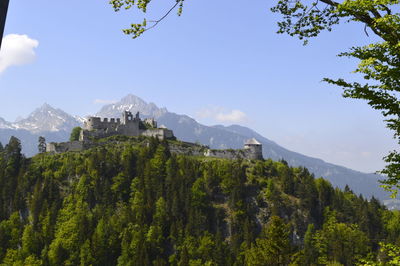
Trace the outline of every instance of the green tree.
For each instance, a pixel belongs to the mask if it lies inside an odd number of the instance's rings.
[[[335,212],[330,212],[328,209],[326,212],[327,220],[322,229],[316,232],[314,238],[314,244],[318,251],[318,264],[322,264],[325,265],[331,262],[338,262],[344,265],[353,265],[360,259],[366,256],[369,252],[368,239],[365,233],[360,230],[357,225],[341,223],[337,221]]]
[[[343,97],[366,100],[371,107],[382,112],[388,128],[394,131],[394,136],[400,144],[400,84],[399,80],[400,74],[399,68],[400,54],[400,14],[396,12],[399,0],[391,0],[372,1],[368,0],[347,0],[340,3],[332,0],[298,0],[294,1],[288,0],[280,0],[271,11],[282,14],[282,20],[278,24],[279,28],[278,33],[286,33],[304,40],[306,44],[308,39],[319,35],[319,33],[325,30],[331,31],[334,25],[344,22],[359,22],[364,24],[366,34],[368,34],[368,29],[380,38],[379,42],[360,47],[353,47],[347,52],[341,53],[340,56],[351,57],[359,60],[359,64],[354,72],[361,74],[366,81],[364,84],[357,82],[349,82],[342,79],[336,79],[324,78],[326,82],[340,86],[344,89]],[[384,159],[388,166],[380,172],[388,176],[383,182],[386,189],[390,190],[395,194],[400,187],[400,154],[396,151],[392,151]]]
[[[381,242],[383,243],[380,243],[380,247],[378,256],[376,260],[369,258],[364,259],[366,258],[361,259],[359,265],[372,266],[395,266],[400,265],[400,247],[393,244],[385,243]]]
[[[272,216],[269,221],[260,238],[256,239],[256,243],[252,245],[250,249],[246,251],[245,255],[245,259],[246,265],[288,265],[290,258],[291,247],[289,239],[289,235],[290,231],[288,227],[280,217],[276,216]]]
[[[41,238],[39,234],[32,229],[34,228],[30,225],[26,225],[24,229],[22,236],[22,253],[27,257],[32,254],[39,255],[40,255],[42,246],[41,245]]]
[[[15,163],[19,162],[22,156],[21,152],[22,148],[21,143],[19,139],[13,136],[12,136],[9,141],[5,148],[5,154],[7,158],[11,158],[13,159]]]
[[[70,135],[70,139],[68,140],[73,141],[78,141],[79,139],[80,134],[82,130],[82,128],[80,127],[77,127],[73,128]]]
[[[398,245],[400,231],[399,222],[400,213],[386,210],[376,199],[367,200],[356,196],[349,190],[344,192],[319,179],[315,181],[312,175],[303,168],[287,168],[296,185],[292,195],[286,194],[282,183],[285,174],[277,169],[282,163],[269,161],[256,163],[258,170],[254,171],[253,162],[208,159],[178,155],[170,156],[166,145],[154,140],[153,147],[134,146],[130,140],[125,143],[113,143],[78,153],[68,153],[56,155],[45,154],[25,160],[20,153],[17,139],[13,139],[6,151],[0,154],[0,204],[1,208],[0,225],[0,264],[9,265],[224,265],[286,265],[290,262],[294,265],[315,265],[319,262],[329,265],[353,265],[360,258],[365,258],[369,261],[394,261],[397,253],[396,248],[379,247],[377,241]],[[327,211],[320,223],[314,223],[310,208],[317,208],[321,206],[312,204],[312,194],[327,207],[335,211]],[[290,226],[276,216],[271,216],[275,213],[290,221]],[[23,204],[14,204],[15,199],[22,199]],[[263,229],[261,233],[257,230],[259,224]],[[268,225],[263,221],[270,216]],[[299,237],[305,235],[303,244]]]
[[[20,171],[24,163],[24,157],[21,152],[21,143],[19,139],[13,136],[12,136],[9,141],[4,150],[3,154],[3,158],[2,169],[0,169],[0,184],[1,182],[0,191],[0,218],[6,218],[19,207],[24,204],[24,199],[18,195],[18,186],[21,181]]]
[[[307,228],[307,230],[304,237],[304,264],[307,265],[316,265],[317,263],[318,254],[315,245],[315,241],[314,239],[315,235],[315,231],[314,224],[309,224]]]
[[[116,235],[111,228],[108,217],[100,219],[92,236],[92,243],[89,249],[91,252],[96,265],[112,265],[118,258],[116,250],[118,250],[115,243],[117,242]]]
[[[382,262],[378,265],[400,265],[400,247],[395,245],[391,244],[380,243],[380,248],[379,261]]]

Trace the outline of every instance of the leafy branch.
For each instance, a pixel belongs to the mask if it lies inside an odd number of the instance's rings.
[[[346,0],[341,3],[330,0],[307,1],[297,0],[280,0],[271,11],[282,14],[282,21],[278,22],[278,33],[285,33],[291,36],[296,36],[306,44],[309,38],[318,36],[324,30],[331,31],[334,25],[339,24],[341,20],[348,22],[360,22],[365,25],[364,30],[368,36],[366,29],[370,29],[383,41],[360,47],[352,47],[350,51],[339,55],[359,59],[359,64],[354,73],[360,73],[368,83],[348,82],[342,79],[335,79],[324,78],[325,82],[343,87],[343,97],[366,100],[372,108],[381,111],[385,119],[387,127],[394,132],[394,137],[400,145],[400,14],[391,11],[398,9],[399,0],[379,0],[375,1],[365,0]],[[391,192],[394,197],[400,188],[400,155],[397,151],[393,151],[383,158],[387,164],[385,168],[378,173],[385,174],[386,179],[381,181],[385,189]],[[320,5],[325,5],[324,9],[317,8]]]
[[[154,20],[148,20],[144,17],[143,22],[139,23],[132,23],[129,28],[123,30],[124,34],[131,35],[133,39],[134,39],[140,36],[145,32],[154,28],[161,22],[170,15],[173,10],[178,9],[177,14],[179,17],[182,13],[183,8],[184,0],[176,0],[176,1],[165,13],[165,14],[158,19]],[[146,14],[147,8],[151,1],[152,0],[138,0],[136,3],[135,0],[112,0],[109,2],[117,13],[123,8],[126,10],[128,10],[135,6],[141,11]]]

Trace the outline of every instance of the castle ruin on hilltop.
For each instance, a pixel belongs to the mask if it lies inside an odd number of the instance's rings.
[[[121,135],[133,137],[144,136],[157,138],[161,140],[168,139],[175,139],[173,131],[163,126],[157,127],[157,122],[153,119],[140,119],[138,111],[134,117],[130,111],[123,111],[122,118],[112,118],[88,117],[84,124],[84,126],[80,133],[79,140],[59,143],[47,143],[46,152],[59,153],[70,151],[82,151],[98,145],[94,140],[113,136],[117,135]],[[221,158],[228,159],[238,159],[263,160],[262,145],[256,139],[252,138],[245,143],[243,149],[228,149],[224,150],[216,149],[210,149],[207,147],[192,143],[183,143],[186,145],[181,145],[173,143],[169,143],[171,152],[182,154],[200,156]]]
[[[139,116],[139,112],[138,111],[134,117],[130,111],[125,111],[122,115],[122,122],[120,118],[110,118],[112,119],[104,118],[102,121],[100,117],[89,117],[84,124],[84,128],[81,132],[79,140],[82,141],[88,141],[94,138],[102,138],[116,135],[135,136],[133,137],[142,136],[155,137],[161,140],[166,139],[174,139],[173,131],[168,129],[164,127],[157,128],[157,122],[153,119],[149,119],[141,120]]]

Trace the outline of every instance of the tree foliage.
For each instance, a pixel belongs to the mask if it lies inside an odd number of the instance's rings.
[[[400,38],[400,15],[395,11],[400,1],[394,0],[371,1],[367,0],[348,0],[341,2],[329,0],[314,1],[298,0],[294,1],[286,0],[280,0],[271,11],[282,14],[282,19],[278,24],[279,28],[278,33],[285,33],[299,38],[307,43],[309,38],[318,36],[324,30],[331,31],[336,24],[348,22],[364,23],[366,35],[370,31],[381,39],[379,42],[360,47],[352,47],[349,52],[340,53],[341,57],[351,57],[359,60],[359,64],[354,72],[360,74],[364,79],[365,83],[346,81],[342,79],[324,78],[326,82],[343,87],[343,97],[366,100],[371,107],[382,112],[388,127],[394,132],[394,136],[400,144],[400,85],[399,81],[400,73],[400,48],[399,44]],[[400,154],[396,151],[392,151],[384,159],[387,165],[381,172],[387,176],[383,183],[385,188],[395,193],[400,187]]]
[[[80,127],[76,127],[72,129],[69,140],[72,141],[78,141],[80,136],[80,134],[82,130],[82,128]]]
[[[185,0],[176,0],[171,2],[171,7],[167,10],[163,16],[157,19],[149,20],[145,18],[142,22],[138,23],[132,23],[129,28],[123,29],[124,33],[131,36],[134,39],[142,35],[146,31],[150,30],[156,26],[166,18],[170,13],[176,9],[179,17],[182,13],[183,6]],[[135,7],[141,11],[146,14],[148,5],[150,4],[152,0],[137,0],[139,1],[131,0],[110,0],[109,2],[113,7],[116,12],[123,10],[128,10]]]
[[[386,210],[376,199],[367,200],[347,190],[334,189],[325,179],[315,179],[305,168],[290,168],[285,162],[225,160],[171,154],[168,142],[155,139],[135,138],[114,142],[110,139],[103,140],[105,144],[83,152],[58,154],[41,154],[28,159],[21,155],[20,141],[12,137],[0,155],[0,263],[7,265],[263,265],[309,265],[334,262],[351,265],[363,260],[370,263],[385,259],[388,263],[397,259],[396,251],[400,242],[399,213]]]
[[[290,229],[283,221],[282,219],[277,216],[272,216],[270,220],[263,231],[261,235],[246,253],[246,260],[245,258],[246,265],[287,265],[290,260],[291,254],[291,248],[289,239]]]

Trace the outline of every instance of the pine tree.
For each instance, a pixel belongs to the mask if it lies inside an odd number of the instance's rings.
[[[307,228],[307,230],[304,237],[304,264],[307,265],[317,265],[318,253],[315,246],[315,241],[314,239],[315,235],[315,231],[314,224],[309,224]]]
[[[264,230],[260,238],[256,239],[256,243],[252,245],[250,249],[246,251],[245,256],[246,265],[278,265],[286,265],[290,262],[290,257],[291,247],[289,239],[289,229],[282,219],[277,216],[272,216],[269,221]]]
[[[76,127],[72,129],[69,140],[72,141],[78,141],[80,136],[80,134],[82,130],[82,128],[80,127]]]

